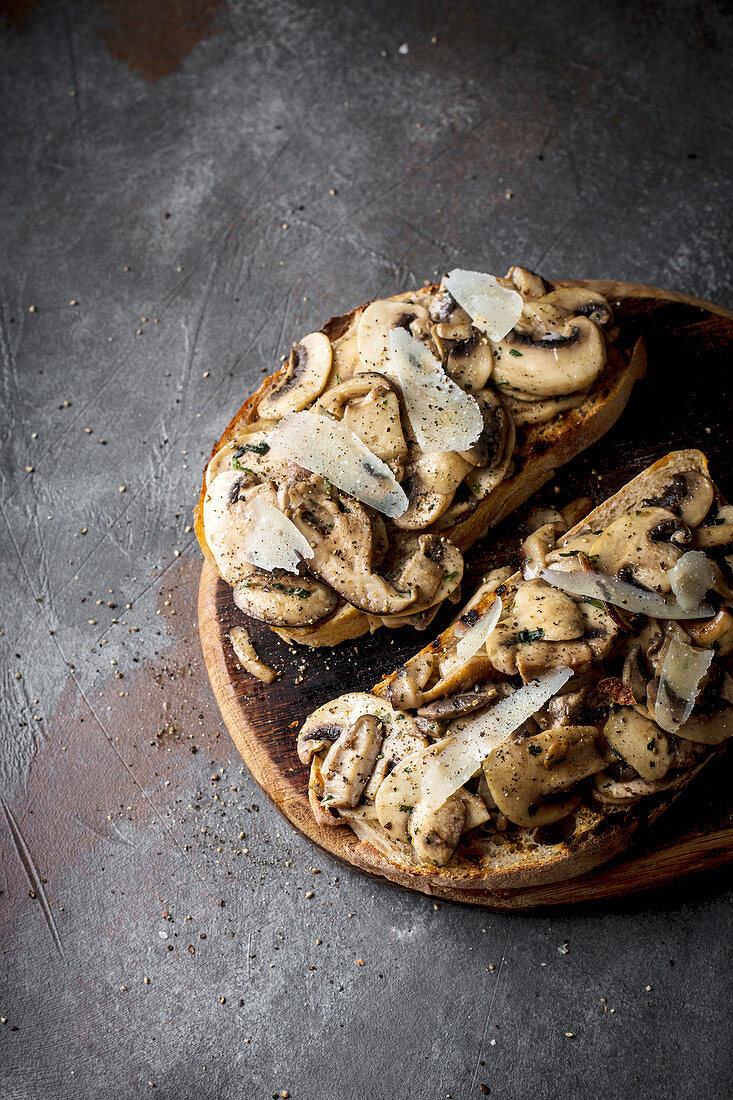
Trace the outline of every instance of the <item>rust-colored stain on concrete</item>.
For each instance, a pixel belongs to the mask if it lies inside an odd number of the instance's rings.
[[[131,70],[137,72],[145,79],[153,82],[173,72],[198,44],[213,33],[215,16],[223,0],[113,0],[102,0],[102,6],[110,17],[111,25],[102,35],[106,47],[113,56],[125,62]]]

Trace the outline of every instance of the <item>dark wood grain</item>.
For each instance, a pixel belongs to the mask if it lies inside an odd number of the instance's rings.
[[[581,283],[603,292],[615,306],[622,344],[630,347],[640,335],[646,341],[649,363],[647,377],[636,387],[627,411],[605,438],[559,473],[537,498],[546,502],[590,493],[597,503],[666,451],[687,446],[699,446],[709,456],[712,473],[727,495],[731,495],[729,423],[732,389],[727,363],[733,343],[733,313],[712,304],[651,287],[604,281]],[[205,661],[216,699],[236,746],[255,779],[288,821],[322,850],[349,866],[370,873],[353,853],[358,841],[348,828],[324,829],[315,824],[307,799],[307,772],[294,753],[295,732],[309,712],[346,690],[367,690],[446,625],[452,610],[446,608],[425,636],[408,629],[381,632],[331,650],[308,650],[286,645],[260,624],[246,622],[260,655],[281,672],[276,682],[268,687],[241,671],[227,638],[231,627],[246,621],[233,602],[230,590],[210,564],[204,564],[199,593],[199,624]],[[730,767],[729,755],[723,766],[691,787],[653,830],[625,856],[591,873],[565,882],[520,891],[495,893],[433,889],[436,895],[489,908],[515,910],[616,897],[670,884],[683,876],[721,867],[733,861],[733,824],[728,793]],[[464,594],[470,593],[480,577],[490,566],[516,561],[519,537],[529,504],[499,526],[469,554]]]

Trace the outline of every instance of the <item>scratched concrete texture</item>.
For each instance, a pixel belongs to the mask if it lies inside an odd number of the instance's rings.
[[[711,1097],[730,1095],[729,910],[722,883],[685,882],[662,896],[588,909],[516,916],[486,914],[392,891],[334,865],[288,829],[243,768],[216,711],[198,649],[195,602],[200,559],[190,524],[204,457],[227,419],[299,335],[360,301],[418,284],[455,264],[501,272],[516,261],[547,273],[648,282],[731,305],[731,136],[733,13],[727,3],[341,3],[270,0],[15,3],[0,5],[1,167],[0,269],[2,654],[0,1094],[7,1100],[94,1097],[359,1099],[570,1096]]]

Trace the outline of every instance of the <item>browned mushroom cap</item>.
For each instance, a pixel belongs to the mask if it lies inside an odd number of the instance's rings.
[[[470,329],[466,336],[464,328],[441,325],[436,325],[433,339],[447,352],[446,373],[467,392],[474,394],[484,389],[490,379],[494,365],[492,349],[487,337],[476,329]],[[451,341],[450,332],[455,334]],[[450,339],[450,347],[445,346]]]
[[[487,784],[498,807],[513,823],[529,828],[557,821],[572,811],[579,797],[571,793],[569,797],[558,799],[581,781],[602,770],[606,764],[595,743],[599,733],[594,726],[565,726],[500,746],[489,755],[483,766]]]
[[[294,627],[311,626],[324,621],[334,613],[339,603],[338,596],[329,587],[310,576],[294,575],[283,570],[267,571],[251,565],[249,573],[233,587],[233,598],[237,607],[252,618],[271,626]]]
[[[526,323],[524,328],[517,327],[502,340],[496,351],[493,377],[496,384],[508,386],[515,396],[528,395],[529,400],[575,393],[587,389],[600,374],[606,359],[606,345],[599,327],[586,317],[579,316],[566,321],[546,319],[543,325]]]
[[[694,545],[701,548],[724,547],[733,545],[733,505],[720,505],[713,508],[703,520],[695,532],[694,539]]]
[[[609,302],[599,293],[583,287],[559,287],[544,296],[543,301],[552,305],[569,315],[574,316],[582,315],[588,317],[597,324],[607,326],[613,322],[613,312]]]
[[[430,319],[427,308],[418,303],[409,303],[403,300],[385,299],[373,302],[364,310],[359,320],[357,335],[357,344],[360,362],[359,371],[374,371],[382,374],[390,361],[389,332],[396,327],[404,328],[417,338],[428,337],[430,330]]]
[[[418,709],[417,714],[422,717],[444,721],[468,715],[486,706],[491,702],[496,700],[498,692],[496,687],[489,687],[477,691],[463,692],[440,699]]]
[[[610,747],[643,778],[649,781],[662,780],[672,764],[670,741],[668,735],[649,718],[632,707],[624,706],[611,713],[603,729],[603,734]]]
[[[403,488],[407,493],[409,504],[405,512],[393,520],[394,525],[404,530],[423,530],[437,521],[450,506],[456,491],[466,474],[471,468],[471,463],[456,452],[446,451],[419,455],[407,468]]]
[[[323,332],[315,332],[304,337],[302,341],[294,346],[283,372],[274,379],[272,387],[258,404],[258,416],[267,419],[279,419],[290,413],[302,410],[312,404],[324,389],[331,369],[332,355],[331,343]]]
[[[401,421],[399,397],[391,382],[382,375],[369,371],[362,371],[351,378],[327,390],[322,396],[317,406],[318,411],[322,410],[343,421],[364,443],[370,451],[389,465],[398,480],[402,480],[408,452]]]
[[[244,558],[243,554],[252,503],[256,497],[277,505],[277,498],[273,485],[259,482],[253,471],[223,470],[211,483],[204,500],[204,526],[207,542],[221,575],[234,588],[234,600],[238,607],[252,617],[269,625],[284,626],[309,626],[323,621],[334,612],[338,604],[338,597],[326,586],[313,578],[279,569],[272,572],[256,567]]]

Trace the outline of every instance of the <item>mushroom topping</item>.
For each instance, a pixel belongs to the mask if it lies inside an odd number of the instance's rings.
[[[493,377],[496,384],[510,386],[516,396],[528,395],[530,400],[568,394],[587,389],[597,378],[604,366],[606,357],[605,341],[598,327],[586,317],[576,317],[569,321],[548,321],[539,329],[526,325],[521,329],[517,327],[503,339],[496,353]]]
[[[512,422],[500,398],[489,389],[475,397],[483,417],[483,427],[478,438],[469,449],[460,452],[461,456],[473,466],[486,467],[493,470],[499,466],[507,451],[507,444],[511,434],[513,443]]]
[[[272,387],[258,404],[258,416],[267,419],[279,419],[290,413],[299,411],[311,405],[325,388],[331,370],[332,356],[331,342],[323,332],[316,332],[305,336],[301,342],[292,348],[287,364],[274,378]]]
[[[657,495],[642,500],[642,508],[661,508],[679,518],[690,528],[697,527],[708,513],[713,502],[714,488],[709,478],[695,469],[673,475],[669,482],[662,487]]]
[[[401,424],[399,398],[392,384],[382,375],[366,371],[357,374],[350,379],[329,389],[322,397],[318,404],[319,409],[343,421],[348,428],[357,435],[372,453],[389,465],[398,480],[402,480],[407,453],[407,446]]]
[[[721,608],[711,620],[701,622],[691,621],[685,623],[685,632],[696,644],[704,647],[713,646],[720,656],[726,656],[733,651],[733,615],[727,608]]]
[[[636,702],[642,703],[646,698],[649,676],[644,662],[641,644],[636,643],[629,650],[624,662],[622,674],[622,681],[631,691]]]
[[[457,846],[465,826],[467,810],[465,800],[457,794],[451,796],[439,809],[432,809],[419,801],[410,815],[408,827],[408,831],[413,848],[418,858],[442,867],[449,862]]]
[[[503,400],[517,427],[538,426],[547,423],[561,413],[577,407],[586,399],[587,394],[583,392],[535,400],[520,399],[519,395],[514,395],[505,389],[503,393]]]
[[[547,287],[543,279],[537,274],[529,269],[514,265],[509,269],[506,280],[512,283],[525,300],[537,299],[545,296]]]
[[[613,312],[609,303],[603,296],[598,293],[582,287],[560,287],[543,296],[543,301],[572,316],[582,315],[589,318],[596,324],[606,326],[610,325],[613,320]]]
[[[387,691],[391,703],[396,707],[408,709],[414,709],[420,707],[423,702],[423,692],[438,664],[439,654],[434,650],[429,650],[418,654],[399,669],[395,678],[389,683]]]
[[[572,811],[579,801],[579,796],[559,797],[583,780],[603,769],[606,764],[596,745],[598,732],[594,726],[565,726],[560,729],[549,730],[530,737],[504,744],[492,752],[483,765],[486,781],[498,808],[511,822],[529,828],[558,821]]]
[[[694,545],[701,548],[726,547],[733,544],[733,505],[721,505],[712,509],[710,514],[705,517],[695,532],[694,537]]]
[[[357,344],[360,360],[359,371],[373,371],[384,374],[390,361],[389,332],[396,328],[402,328],[418,339],[425,339],[431,331],[430,317],[426,308],[422,305],[399,300],[387,299],[373,302],[365,309],[360,318],[357,335]]]
[[[475,329],[469,330],[468,336],[464,335],[465,329],[453,328],[443,325],[437,325],[436,338],[445,341],[448,330],[457,334],[448,352],[446,370],[449,376],[467,392],[475,394],[487,385],[493,369],[493,354],[487,338]]]
[[[313,555],[307,564],[308,570],[323,580],[349,603],[370,614],[396,614],[415,604],[419,594],[417,588],[398,589],[373,570],[373,531],[369,514],[359,502],[336,492],[320,491],[321,478],[300,484],[298,501],[291,499],[292,519],[313,548]],[[431,578],[433,592],[438,586],[443,573],[436,567],[436,575]]]
[[[614,805],[629,805],[634,803],[644,796],[653,795],[669,789],[679,783],[679,779],[675,777],[652,781],[640,777],[635,779],[619,780],[601,771],[596,777],[595,782],[594,797],[600,801]]]
[[[629,571],[637,583],[658,592],[665,593],[672,589],[669,574],[683,553],[683,549],[676,542],[660,541],[658,534],[660,528],[675,520],[665,508],[648,506],[620,516],[606,527],[592,546],[590,553],[595,568],[600,572],[612,576]]]
[[[384,737],[384,725],[373,713],[360,716],[348,729],[343,731],[328,751],[321,767],[323,784],[321,801],[328,804],[329,809],[354,808],[360,799],[374,768]]]
[[[610,715],[603,729],[604,737],[613,750],[643,778],[651,781],[663,779],[672,764],[672,757],[669,737],[657,724],[632,707],[621,707]]]
[[[592,654],[587,644],[581,640],[585,630],[585,621],[579,605],[569,597],[539,580],[529,580],[518,585],[513,605],[505,612],[487,641],[487,652],[494,667],[508,676],[520,671],[523,679],[531,679],[536,672],[567,665],[578,670],[590,664]]]
[[[416,710],[419,716],[435,720],[446,721],[471,714],[495,701],[498,693],[496,687],[489,687],[481,690],[461,693],[437,700]]]
[[[420,735],[414,722],[407,714],[395,709],[385,700],[365,692],[351,692],[323,705],[311,714],[303,725],[298,736],[297,746],[298,756],[303,764],[308,764],[314,756],[332,745],[364,715],[373,715],[383,724],[387,732],[383,744],[385,758],[398,760],[409,753],[427,745],[426,740]]]
[[[525,580],[538,578],[542,570],[547,567],[547,556],[554,548],[556,540],[566,529],[564,523],[561,519],[560,522],[552,521],[538,527],[522,542],[521,551],[522,574]]]
[[[256,501],[274,502],[277,498],[272,483],[260,484],[247,472],[228,470],[221,473],[210,485],[204,500],[204,524],[207,542],[222,578],[234,588],[234,601],[239,608],[252,617],[270,625],[295,627],[313,625],[329,617],[338,606],[338,597],[325,585],[309,577],[293,574],[283,569],[267,570],[251,564],[244,556],[247,538],[251,524],[251,510]]]
[[[422,780],[428,768],[445,744],[445,740],[405,756],[380,784],[374,803],[379,822],[392,838],[404,843],[411,841],[418,857],[439,865],[447,863],[453,853],[462,833],[488,820],[488,812],[483,800],[462,788],[433,808],[426,802],[422,789]]]
[[[426,454],[420,453],[418,458],[408,467],[403,487],[407,494],[409,502],[407,510],[393,520],[396,526],[408,530],[423,530],[433,524],[449,507],[458,488],[472,464],[453,450]]]
[[[296,577],[282,570],[267,571],[251,565],[250,572],[233,587],[233,599],[236,606],[250,617],[271,626],[290,628],[313,626],[330,617],[337,609],[339,602],[337,594],[326,585],[311,577],[300,575]]]

